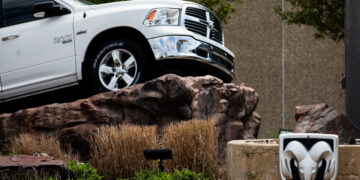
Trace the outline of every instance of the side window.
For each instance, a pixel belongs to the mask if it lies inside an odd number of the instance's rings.
[[[0,0],[0,28],[4,27],[3,26],[3,22],[2,11],[2,0]]]
[[[35,20],[40,18],[35,18],[33,14],[33,5],[37,3],[44,2],[50,0],[2,0],[2,6],[3,22],[3,26],[9,26],[27,22]]]

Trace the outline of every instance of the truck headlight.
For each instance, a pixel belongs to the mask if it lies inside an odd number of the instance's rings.
[[[180,10],[178,9],[152,9],[146,18],[144,22],[144,25],[149,26],[168,25],[179,25],[179,18]]]

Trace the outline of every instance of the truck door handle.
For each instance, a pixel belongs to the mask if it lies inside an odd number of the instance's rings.
[[[18,38],[21,36],[18,34],[13,34],[15,35],[11,35],[4,37],[2,37],[2,41],[6,41]]]

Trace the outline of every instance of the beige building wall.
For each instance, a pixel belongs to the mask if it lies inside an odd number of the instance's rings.
[[[293,26],[286,25],[282,28],[282,20],[274,11],[274,7],[281,5],[281,0],[244,0],[244,4],[235,4],[237,11],[224,26],[225,40],[226,46],[236,54],[235,84],[246,83],[247,85],[256,89],[260,96],[260,101],[256,111],[262,116],[262,122],[260,130],[260,137],[265,137],[270,135],[276,130],[283,127],[283,123],[287,129],[292,129],[295,124],[295,106],[300,105],[320,103],[324,102],[336,108],[341,112],[345,112],[345,97],[340,83],[345,64],[344,55],[344,45],[342,41],[338,43],[330,40],[322,40],[314,39],[313,34],[314,30],[310,27],[291,25]],[[284,84],[285,93],[283,95],[282,88],[283,82]],[[282,63],[284,60],[284,71],[282,71]],[[287,3],[286,8],[291,8]],[[284,81],[282,78],[284,74]]]

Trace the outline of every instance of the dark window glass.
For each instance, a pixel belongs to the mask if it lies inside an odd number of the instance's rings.
[[[2,1],[0,0],[0,29],[3,25],[2,20],[3,22],[2,13]]]
[[[9,26],[13,25],[27,22],[35,20],[40,18],[35,18],[33,15],[33,5],[40,2],[50,1],[48,0],[2,0],[3,18],[3,22],[4,26]]]

